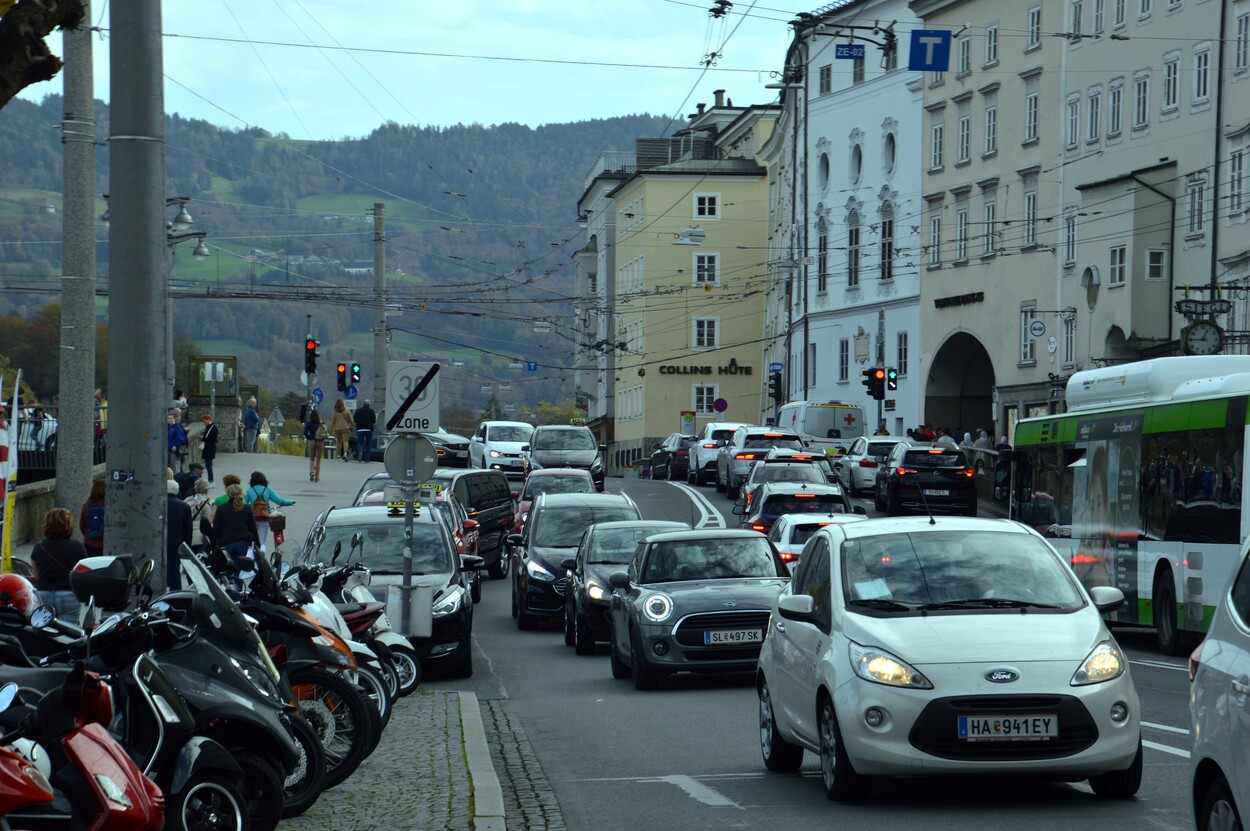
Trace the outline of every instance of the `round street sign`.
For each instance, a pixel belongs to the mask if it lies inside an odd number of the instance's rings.
[[[728,407],[728,403],[724,398],[719,398],[714,401],[712,406],[715,412],[722,413],[726,411]]]
[[[324,396],[322,389],[318,387],[312,390],[312,395],[315,400],[317,404],[321,404],[323,400]]]
[[[347,385],[344,391],[344,399],[347,401],[353,401],[357,399],[358,395],[358,388],[354,385]]]
[[[437,467],[437,453],[429,439],[419,434],[407,434],[413,438],[406,436],[398,436],[389,443],[384,452],[384,465],[387,472],[396,482],[407,482],[420,483],[432,475]]]
[[[1045,321],[1040,319],[1033,319],[1029,325],[1029,331],[1032,337],[1037,338],[1045,337],[1047,331],[1047,327]]]

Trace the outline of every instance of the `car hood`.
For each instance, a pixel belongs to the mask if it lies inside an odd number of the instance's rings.
[[[592,580],[604,587],[609,587],[609,578],[612,573],[622,571],[628,568],[628,564],[624,563],[617,564],[609,563],[591,563],[584,566],[584,579],[588,582]]]
[[[788,578],[719,578],[721,579],[643,584],[638,587],[646,592],[662,592],[672,597],[681,614],[704,610],[722,610],[731,609],[744,610],[769,609],[784,586],[789,583]]]
[[[514,455],[519,455],[523,446],[527,442],[520,442],[491,440],[486,443],[487,453],[491,450]]]
[[[419,587],[425,587],[432,588],[436,597],[446,590],[454,574],[450,572],[437,572],[423,575],[414,575],[413,584]],[[373,587],[373,592],[379,600],[385,601],[388,591],[387,587],[393,585],[398,586],[403,583],[403,574],[379,573],[374,570],[371,574],[370,586]]]
[[[1003,612],[963,614],[941,613],[920,617],[873,617],[852,612],[845,615],[844,636],[861,645],[882,647],[913,665],[995,662],[1062,661],[1081,661],[1108,635],[1096,611],[1089,606],[1071,613]]]
[[[586,449],[584,450],[546,450],[530,451],[530,458],[543,467],[589,467],[599,457],[596,449]]]
[[[564,560],[576,556],[577,545],[567,547],[554,547],[530,546],[526,551],[527,556],[545,567],[553,574],[560,576],[565,574],[562,564]]]

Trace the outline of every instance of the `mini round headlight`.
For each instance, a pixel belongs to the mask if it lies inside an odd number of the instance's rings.
[[[868,726],[874,728],[880,727],[885,722],[885,716],[882,710],[876,707],[871,707],[865,713],[865,721]]]
[[[643,611],[646,617],[654,622],[662,622],[672,614],[673,608],[672,600],[666,595],[657,593],[648,596],[643,602]]]
[[[1110,717],[1113,722],[1122,723],[1128,718],[1128,709],[1127,704],[1121,701],[1118,701],[1112,705],[1110,712]]]

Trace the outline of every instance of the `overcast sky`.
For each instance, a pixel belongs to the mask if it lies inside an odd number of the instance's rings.
[[[165,110],[227,127],[257,126],[298,139],[329,139],[365,135],[384,121],[430,125],[518,122],[532,126],[638,113],[684,116],[722,87],[737,105],[774,102],[777,92],[763,88],[783,65],[793,13],[776,0],[735,0],[730,14],[720,21],[709,16],[712,0],[359,0],[180,0],[163,4]],[[110,100],[108,31],[94,40],[96,98]],[[22,96],[35,100],[63,90],[59,78],[27,89]],[[92,22],[105,31],[110,26],[107,1],[94,0]],[[722,52],[715,66],[701,76],[701,61],[713,49]],[[59,33],[50,39],[53,50],[62,55]]]

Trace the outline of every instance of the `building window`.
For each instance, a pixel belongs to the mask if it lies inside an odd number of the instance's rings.
[[[908,332],[897,332],[897,346],[896,369],[900,377],[904,377],[908,375],[909,353]]]
[[[817,382],[817,344],[809,344],[807,355],[807,386],[814,386]]]
[[[958,163],[967,163],[970,159],[970,146],[971,134],[970,121],[971,119],[969,115],[964,115],[959,118],[958,123]]]
[[[694,213],[695,219],[717,219],[720,217],[719,210],[719,194],[694,194],[694,201],[695,208]]]
[[[1075,265],[1076,259],[1077,233],[1075,213],[1068,213],[1064,219],[1064,261],[1065,265],[1070,266]]]
[[[1147,18],[1152,14],[1152,0],[1139,0],[1139,11],[1138,15],[1139,19]]]
[[[817,248],[817,293],[825,293],[827,290],[828,278],[828,238],[827,231],[822,229],[818,235]]]
[[[1126,280],[1126,246],[1122,245],[1110,247],[1110,256],[1108,282],[1109,287],[1121,286],[1125,284]]]
[[[1174,110],[1179,106],[1179,89],[1180,57],[1177,53],[1164,58],[1162,110],[1166,112]]]
[[[1250,12],[1237,17],[1234,54],[1234,70],[1238,72],[1244,72],[1250,69]]]
[[[864,82],[865,78],[865,61],[861,59],[852,60],[852,80],[853,84],[860,84]]]
[[[1142,129],[1148,126],[1150,77],[1148,73],[1135,76],[1134,85],[1133,129]]]
[[[850,340],[844,338],[839,341],[839,371],[838,378],[840,382],[847,382],[849,378],[850,354]]]
[[[983,255],[989,256],[995,254],[996,230],[996,203],[993,201],[986,201],[983,208]]]
[[[1230,157],[1229,174],[1230,182],[1229,205],[1229,214],[1240,213],[1246,209],[1248,196],[1247,190],[1250,183],[1250,179],[1247,175],[1245,163],[1247,152],[1244,148],[1232,153]]]
[[[1041,18],[1042,10],[1041,6],[1035,6],[1028,9],[1027,16],[1027,34],[1026,51],[1041,47]]]
[[[929,85],[932,87],[941,86],[944,82],[944,77],[945,73],[941,71],[930,72],[930,81]]]
[[[880,273],[881,280],[885,281],[892,280],[893,276],[894,242],[894,221],[891,217],[893,212],[887,205],[882,214],[880,241],[880,254],[881,258]]]
[[[718,397],[718,387],[715,385],[697,385],[693,387],[693,407],[696,412],[702,414],[714,414],[713,405]]]
[[[1166,251],[1162,249],[1148,249],[1147,256],[1146,280],[1160,282],[1166,280]]]
[[[970,74],[971,70],[971,37],[963,37],[958,41],[957,54],[957,76],[961,77]]]
[[[984,155],[988,156],[996,153],[997,149],[997,110],[996,106],[989,106],[985,109],[984,142]]]
[[[848,241],[847,246],[847,289],[858,288],[860,272],[860,231],[858,214],[853,211],[848,215],[847,224]]]
[[[987,67],[998,64],[998,25],[994,24],[986,27],[985,38],[985,48],[984,65]]]
[[[718,332],[718,318],[696,318],[693,322],[694,329],[693,336],[693,343],[695,348],[706,349],[719,347]]]
[[[1030,364],[1036,361],[1034,340],[1029,330],[1030,324],[1035,315],[1033,307],[1026,307],[1021,310],[1020,337],[1020,364]]]
[[[1080,103],[1079,96],[1069,98],[1067,105],[1066,147],[1071,150],[1077,146],[1079,139],[1079,125]]]
[[[941,220],[940,216],[931,216],[929,225],[928,264],[931,266],[941,266]]]
[[[938,122],[931,125],[930,164],[930,170],[940,170],[943,166],[944,123]]]
[[[1037,192],[1034,190],[1024,192],[1024,217],[1023,246],[1029,246],[1036,245],[1037,199]]]
[[[892,71],[898,69],[898,47],[896,45],[886,53],[884,69],[886,71]]]
[[[1104,25],[1104,14],[1105,0],[1093,0],[1093,16],[1092,20],[1091,31],[1096,34],[1102,32]]]
[[[1064,366],[1069,367],[1075,365],[1075,335],[1076,327],[1075,314],[1064,315],[1063,326],[1063,341],[1062,362]]]
[[[1083,4],[1082,0],[1072,0],[1069,33],[1078,35],[1082,33],[1083,13]]]
[[[1194,56],[1194,74],[1193,97],[1195,103],[1204,103],[1209,100],[1210,92],[1210,47],[1205,45],[1195,49]]]
[[[1126,10],[1127,0],[1113,0],[1113,27],[1118,28],[1123,27],[1126,22]]]
[[[1101,120],[1101,99],[1102,95],[1100,90],[1094,90],[1089,92],[1088,101],[1088,114],[1087,141],[1091,142],[1095,142],[1100,138]]]
[[[1109,90],[1108,125],[1107,134],[1109,138],[1120,136],[1122,128],[1123,90],[1123,79],[1112,80]]]
[[[827,64],[819,67],[819,94],[823,95],[830,94],[832,87],[832,69],[831,65]]]
[[[695,259],[695,285],[719,285],[719,254],[696,254]]]
[[[1188,178],[1186,186],[1187,206],[1187,224],[1186,229],[1187,237],[1201,237],[1205,231],[1205,219],[1204,215],[1206,180],[1206,175],[1193,175]]]
[[[1038,119],[1039,93],[1032,92],[1026,95],[1025,107],[1024,143],[1028,143],[1038,140]]]
[[[968,224],[968,213],[966,209],[960,209],[956,211],[956,244],[955,261],[960,262],[967,260]]]

